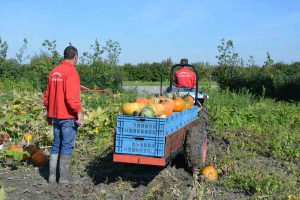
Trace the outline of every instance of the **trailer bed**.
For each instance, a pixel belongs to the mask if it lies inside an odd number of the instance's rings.
[[[165,137],[165,149],[164,156],[162,157],[148,156],[140,155],[128,154],[114,153],[113,156],[113,161],[115,162],[128,163],[139,164],[150,165],[161,166],[165,166],[171,162],[172,158],[173,158],[179,153],[183,150],[183,146],[185,141],[185,137],[187,130],[193,126],[196,126],[199,122],[199,118],[196,118],[196,119],[170,134],[166,136]]]

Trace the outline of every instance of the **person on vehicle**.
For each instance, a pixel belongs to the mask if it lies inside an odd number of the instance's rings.
[[[178,86],[176,87],[194,88],[196,87],[196,75],[194,71],[189,70],[187,66],[184,65],[187,65],[188,63],[188,59],[181,59],[180,64],[183,65],[183,67],[177,71],[175,73],[175,84]]]
[[[56,183],[56,172],[58,160],[59,158],[59,175],[60,173],[59,184],[71,183],[72,171],[71,167],[72,161],[72,155],[78,128],[78,127],[83,125],[84,118],[83,117],[80,96],[80,79],[75,66],[77,64],[78,56],[78,52],[76,48],[72,46],[67,46],[64,51],[64,60],[59,65],[52,69],[48,77],[48,82],[46,90],[44,94],[44,104],[47,109],[47,118],[49,123],[53,124],[54,130],[54,139],[51,150],[49,169],[49,183]]]

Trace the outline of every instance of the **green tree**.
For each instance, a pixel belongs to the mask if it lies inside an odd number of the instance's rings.
[[[16,55],[17,61],[20,63],[22,63],[24,60],[29,58],[29,55],[28,55],[24,57],[24,54],[27,49],[28,41],[25,37],[23,40],[23,44],[19,50],[18,54],[17,52]]]
[[[107,53],[107,57],[109,65],[112,66],[116,66],[118,64],[119,60],[118,58],[121,53],[121,49],[122,50],[119,43],[116,41],[112,41],[110,38],[107,42],[106,40],[106,47],[105,45],[104,49]]]
[[[0,36],[0,59],[6,59],[7,56],[8,46],[7,42],[3,40],[3,42]]]
[[[91,54],[89,52],[85,51],[82,53],[82,56],[80,56],[80,61],[79,59],[80,63],[81,64],[86,65],[90,65],[92,61]]]
[[[252,67],[256,65],[255,62],[254,57],[251,55],[250,54],[248,61],[247,60],[247,65],[248,67]]]
[[[52,59],[52,64],[56,65],[60,63],[59,62],[63,59],[62,58],[59,53],[56,49],[56,40],[51,41],[47,39],[48,40],[44,40],[44,42],[42,44],[43,47],[46,48],[46,52],[45,53],[49,55],[49,53]]]
[[[245,66],[244,59],[242,58],[240,58],[240,63],[239,63],[241,67],[244,67]]]
[[[220,54],[215,57],[219,60],[218,63],[220,65],[227,66],[231,66],[233,67],[238,65],[239,63],[240,65],[240,61],[238,53],[235,52],[234,45],[232,40],[225,41],[225,39],[222,39],[220,45],[218,45],[218,50]]]
[[[89,57],[91,58],[93,62],[101,62],[102,60],[102,55],[104,51],[102,46],[101,48],[100,41],[99,43],[98,39],[96,39],[93,45],[90,46],[93,52]]]
[[[267,59],[264,63],[265,68],[266,67],[269,66],[273,66],[274,64],[274,62],[272,58],[271,57],[270,53],[268,51],[267,54]]]

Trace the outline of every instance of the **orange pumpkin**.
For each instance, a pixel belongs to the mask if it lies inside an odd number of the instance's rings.
[[[180,111],[184,110],[185,106],[185,102],[181,99],[183,98],[177,97],[178,98],[174,99],[174,106],[173,111],[178,112],[182,112]]]
[[[173,113],[173,107],[170,102],[169,102],[166,100],[164,101],[160,104],[164,106],[164,114],[167,116],[171,116]]]
[[[127,115],[133,115],[137,114],[140,110],[140,107],[138,103],[125,103],[122,107],[122,112]]]
[[[10,136],[9,135],[8,133],[4,133],[0,135],[0,141],[6,142],[9,141]]]
[[[147,106],[148,104],[148,99],[143,97],[141,97],[137,99],[136,102],[137,103],[141,103],[145,105],[143,106]]]
[[[212,166],[207,166],[203,168],[201,172],[202,175],[209,181],[216,181],[218,178],[218,173],[216,169]]]
[[[17,152],[23,152],[23,150],[22,146],[18,145],[13,145],[15,144],[8,146],[7,149],[9,150],[13,150]]]
[[[33,164],[38,165],[40,166],[45,164],[48,160],[44,154],[42,152],[38,151],[32,156],[31,160],[35,163]]]
[[[171,98],[167,98],[166,101],[168,101],[170,104],[172,108],[173,111],[174,107],[174,100]]]
[[[159,116],[158,117],[164,114],[165,110],[164,111],[164,106],[162,104],[158,103],[153,103],[155,104],[151,104],[150,107],[154,110],[155,114],[155,116]]]
[[[156,102],[152,99],[148,99],[148,105],[154,104]]]

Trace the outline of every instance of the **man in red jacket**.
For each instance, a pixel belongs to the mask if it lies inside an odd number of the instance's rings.
[[[77,64],[78,56],[78,52],[76,48],[72,46],[68,46],[64,51],[64,59],[59,65],[52,69],[48,77],[48,82],[44,97],[44,104],[47,109],[47,117],[52,120],[54,129],[54,141],[51,150],[49,172],[49,183],[56,183],[56,172],[58,160],[59,157],[59,171],[60,175],[59,184],[65,184],[71,182],[72,172],[71,168],[72,160],[72,155],[76,137],[78,126],[83,125],[83,117],[80,96],[80,79],[75,66]]]
[[[196,87],[196,76],[195,72],[194,72],[190,70],[185,66],[180,69],[181,70],[176,71],[175,76],[175,82],[177,85],[177,87],[194,88]],[[188,60],[186,59],[181,59],[180,65],[186,65],[188,64]]]

